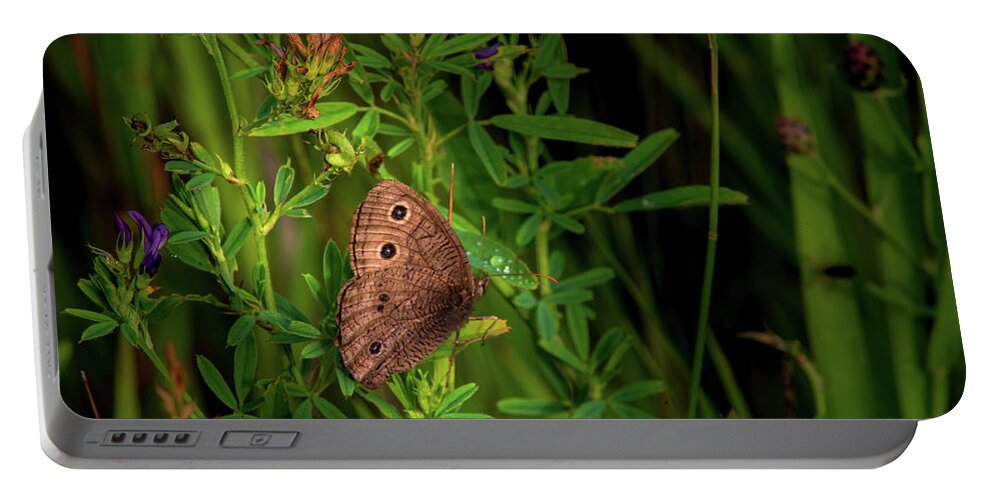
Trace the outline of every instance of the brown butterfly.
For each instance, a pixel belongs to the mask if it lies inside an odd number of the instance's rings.
[[[391,375],[411,369],[418,364],[468,321],[475,302],[485,293],[490,278],[474,279],[464,247],[449,224],[434,206],[411,188],[398,181],[384,180],[374,186],[354,214],[350,244],[351,264],[355,276],[345,283],[338,297],[338,317],[339,333],[336,339],[344,365],[355,380],[372,390],[382,386]]]

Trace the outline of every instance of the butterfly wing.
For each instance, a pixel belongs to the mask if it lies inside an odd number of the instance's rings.
[[[469,317],[475,297],[450,283],[445,276],[430,269],[413,266],[404,266],[370,271],[349,280],[340,291],[338,316],[339,334],[337,340],[343,362],[352,377],[370,389],[381,387],[391,375],[413,368],[444,342],[450,334],[465,324]]]
[[[397,181],[385,180],[375,185],[369,192],[365,200],[356,210],[353,220],[351,244],[351,265],[357,277],[369,272],[396,267],[417,267],[434,271],[456,286],[471,288],[473,283],[471,271],[466,254],[458,238],[436,208],[411,188]]]

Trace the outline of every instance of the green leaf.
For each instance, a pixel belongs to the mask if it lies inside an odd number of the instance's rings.
[[[585,402],[576,408],[570,418],[581,419],[596,419],[600,418],[606,409],[606,405],[603,401],[595,400]]]
[[[297,320],[292,320],[289,325],[285,328],[287,332],[296,335],[309,338],[320,338],[321,333],[318,329],[309,323]]]
[[[256,120],[261,120],[267,118],[274,108],[275,108],[279,101],[273,95],[268,95],[262,102],[259,107],[256,113]]]
[[[216,228],[220,227],[220,217],[221,207],[220,203],[219,192],[217,188],[212,186],[207,186],[193,193],[195,203],[207,220],[211,228]]]
[[[397,34],[384,34],[379,37],[381,41],[393,54],[401,54],[405,52],[410,53],[411,49],[410,45]]]
[[[239,406],[249,394],[255,379],[258,360],[256,342],[254,336],[247,336],[243,342],[238,343],[235,349],[233,369],[235,389]]]
[[[195,176],[189,180],[186,184],[186,189],[192,192],[203,188],[208,186],[212,183],[215,176],[213,173],[203,173]]]
[[[233,262],[238,252],[247,240],[251,230],[251,221],[246,217],[237,222],[229,231],[226,236],[222,245],[222,251],[226,259]]]
[[[376,406],[383,415],[388,418],[395,419],[403,418],[403,416],[394,406],[384,399],[373,392],[367,391],[360,391],[359,393],[362,398]]]
[[[590,356],[588,363],[591,369],[595,369],[616,351],[626,340],[625,333],[619,328],[613,328],[607,332],[604,336],[600,338]]]
[[[374,109],[366,112],[352,131],[352,137],[357,140],[363,137],[370,136],[374,136],[378,130],[380,122],[380,113]]]
[[[535,307],[538,302],[533,293],[529,291],[522,291],[517,295],[513,298],[513,304],[518,307],[525,309],[530,309]]]
[[[467,132],[473,149],[479,158],[487,172],[496,184],[502,185],[506,182],[507,174],[503,158],[495,143],[489,134],[478,122],[469,122],[467,125]]]
[[[436,418],[447,419],[493,419],[494,417],[490,415],[482,413],[462,413],[456,412],[442,415]]]
[[[523,201],[515,199],[501,198],[494,198],[491,203],[495,208],[509,212],[515,213],[530,214],[536,213],[540,211],[539,207]]]
[[[459,336],[458,338],[460,343],[469,342],[479,339],[489,339],[503,334],[511,330],[506,319],[485,317],[483,318],[469,320],[459,331]]]
[[[87,310],[72,308],[68,308],[64,310],[64,312],[71,315],[94,322],[104,323],[107,322],[116,322],[113,318],[97,312]]]
[[[169,242],[175,245],[179,245],[201,240],[210,235],[206,232],[202,231],[182,231],[171,235],[167,238]]]
[[[201,375],[208,387],[223,404],[232,410],[237,410],[237,402],[235,397],[231,390],[214,364],[205,357],[201,355],[197,355],[197,365]]]
[[[589,358],[589,325],[586,311],[584,306],[576,304],[570,304],[565,307],[565,312],[566,322],[572,343],[575,350],[580,359],[585,360]]]
[[[287,217],[296,218],[311,218],[312,216],[310,212],[306,209],[300,208],[296,208],[283,211],[283,215]]]
[[[390,60],[385,56],[370,47],[349,41],[348,47],[360,56],[356,58],[361,65],[370,67],[383,69],[388,68],[391,66]]]
[[[415,137],[408,137],[390,147],[387,152],[387,156],[391,158],[397,157],[408,149],[415,143]]]
[[[77,286],[89,300],[99,307],[106,309],[110,309],[103,296],[97,287],[91,280],[81,279],[77,282]]]
[[[610,403],[610,407],[619,417],[629,419],[653,419],[657,417],[638,408],[621,403]]]
[[[210,273],[213,269],[213,265],[208,255],[202,245],[176,245],[171,243],[167,243],[166,248],[184,263],[196,269]]]
[[[561,214],[552,212],[548,214],[549,219],[558,226],[566,230],[575,234],[581,234],[585,233],[585,227],[577,220],[571,217]]]
[[[332,305],[327,310],[336,310],[336,304],[337,296],[345,279],[344,261],[340,251],[334,240],[329,239],[325,247],[323,255],[323,274],[324,286],[327,292],[328,301]]]
[[[251,137],[270,137],[297,134],[313,130],[326,128],[341,122],[353,116],[358,110],[358,105],[348,102],[322,102],[315,105],[320,114],[319,118],[312,119],[290,116],[281,117],[267,122],[248,131],[247,135]]]
[[[609,174],[600,185],[595,198],[597,203],[604,203],[618,193],[628,184],[657,161],[660,156],[678,139],[679,133],[672,129],[666,129],[654,133],[645,138],[640,144],[623,158],[624,167]]]
[[[380,124],[379,131],[379,135],[393,136],[402,137],[410,137],[411,133],[409,129],[396,125],[389,123],[384,122]]]
[[[339,388],[343,396],[347,398],[352,396],[358,385],[358,383],[343,369],[340,357],[340,353],[336,352],[335,372]]]
[[[556,305],[571,304],[576,304],[593,300],[593,292],[587,289],[571,289],[573,290],[557,291],[541,300],[547,303]]]
[[[497,407],[500,411],[511,415],[537,417],[552,415],[566,411],[568,408],[560,402],[536,399],[518,398],[507,398],[497,402]]]
[[[231,81],[235,81],[245,79],[261,74],[265,72],[269,69],[267,66],[256,66],[244,69],[235,72],[231,74],[229,78]]]
[[[495,116],[490,119],[494,125],[500,128],[525,135],[534,136],[545,139],[558,140],[605,146],[628,147],[635,147],[639,138],[634,134],[612,126],[586,119],[561,116],[548,116],[516,115],[508,114]]]
[[[464,67],[443,61],[425,61],[423,65],[439,71],[460,75],[464,78],[472,78],[473,74],[470,70]]]
[[[534,214],[527,219],[519,226],[515,236],[515,241],[518,246],[523,247],[529,244],[534,238],[537,232],[539,226],[543,220],[543,216],[540,214]]]
[[[553,286],[553,290],[560,292],[577,289],[590,288],[597,286],[612,280],[615,276],[614,271],[608,267],[597,267],[583,272],[563,280],[558,284]]]
[[[547,341],[552,339],[558,334],[558,323],[551,305],[544,301],[538,303],[536,315],[537,330],[542,340]]]
[[[241,316],[233,323],[229,329],[226,343],[229,346],[235,346],[241,344],[249,335],[256,322],[256,319],[254,315],[249,314]]]
[[[471,119],[475,118],[478,111],[479,100],[480,96],[476,94],[477,87],[477,83],[472,73],[467,70],[463,70],[465,71],[460,80],[460,88],[463,105],[467,116]]]
[[[303,359],[311,359],[318,358],[329,350],[333,345],[332,341],[324,340],[315,340],[305,345],[302,349],[300,354]]]
[[[286,202],[285,206],[290,209],[306,207],[320,200],[328,193],[327,189],[321,186],[313,184],[309,184]]]
[[[515,189],[527,186],[530,182],[530,176],[523,174],[516,174],[508,177],[507,181],[504,187],[511,189]]]
[[[512,274],[516,276],[502,276],[499,278],[518,288],[535,289],[538,285],[538,280],[534,277],[526,264],[501,242],[490,234],[486,236],[485,257],[483,253],[482,236],[477,228],[456,213],[453,217],[453,229],[460,239],[466,251],[472,268],[484,270],[488,275],[507,274]],[[447,217],[447,208],[435,205],[443,217]]]
[[[178,160],[167,161],[164,167],[166,171],[184,174],[191,174],[198,173],[202,171],[201,167],[198,166],[186,161]]]
[[[543,339],[538,342],[540,347],[561,361],[573,368],[580,371],[585,371],[586,369],[584,362],[562,344],[554,339],[549,340]]]
[[[258,315],[258,319],[264,321],[280,328],[280,329],[284,329],[288,328],[292,320],[285,315],[276,311],[266,310],[260,312]]]
[[[428,102],[437,97],[449,86],[444,80],[435,80],[426,87],[423,94],[421,94],[421,100],[424,102]]]
[[[215,160],[213,156],[198,142],[191,142],[190,148],[193,153],[195,158],[208,165],[212,167],[216,167]]]
[[[445,395],[434,411],[434,416],[439,416],[458,411],[464,403],[474,395],[478,390],[478,386],[474,383],[467,383],[455,389],[451,392]]]
[[[557,112],[560,115],[565,115],[568,111],[570,96],[570,85],[569,80],[553,78],[546,79],[549,90],[549,94]]]
[[[121,332],[125,337],[128,342],[133,346],[137,346],[139,341],[139,335],[137,331],[129,324],[125,323],[120,325]]]
[[[297,419],[312,419],[313,407],[312,403],[308,400],[303,400],[297,407],[292,414],[292,418]]]
[[[361,82],[351,77],[356,73],[349,73],[349,78],[348,80],[349,84],[355,93],[365,102],[370,105],[374,103],[374,95],[372,89],[368,83],[369,82]]]
[[[665,384],[661,381],[657,380],[645,380],[632,383],[625,386],[610,395],[608,399],[611,403],[618,402],[626,402],[640,399],[665,392],[666,388]]]
[[[431,57],[440,58],[453,54],[476,48],[486,43],[497,35],[494,34],[465,34],[455,36],[440,43],[438,47],[432,52]]]
[[[655,210],[680,207],[705,206],[709,205],[710,195],[710,187],[705,185],[691,185],[678,187],[662,191],[658,191],[638,198],[623,201],[612,207],[615,211],[624,212]],[[723,205],[744,205],[748,203],[748,197],[743,193],[722,186],[718,192],[718,204]]]
[[[331,419],[342,419],[347,418],[344,413],[339,410],[335,405],[322,397],[319,396],[314,399],[314,403],[319,412],[326,418]]]
[[[91,340],[105,336],[111,333],[118,327],[118,323],[115,321],[109,321],[105,322],[95,323],[84,329],[80,338],[80,342]]]
[[[547,78],[558,79],[571,79],[583,74],[588,73],[589,69],[578,67],[571,63],[565,62],[563,63],[558,63],[547,67],[544,72],[544,76]]]
[[[331,310],[331,304],[328,299],[327,292],[314,276],[308,273],[303,273],[302,276],[313,298],[327,310]]]
[[[295,176],[295,170],[288,164],[280,166],[275,179],[273,192],[275,206],[281,205],[286,198],[290,193]]]

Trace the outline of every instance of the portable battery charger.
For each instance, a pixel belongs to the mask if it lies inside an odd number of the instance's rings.
[[[42,445],[53,461],[74,467],[876,467],[895,459],[909,445],[919,420],[946,414],[963,394],[965,367],[920,77],[896,47],[867,35],[647,35],[465,34],[67,35],[54,41],[44,56],[44,97],[24,138]]]

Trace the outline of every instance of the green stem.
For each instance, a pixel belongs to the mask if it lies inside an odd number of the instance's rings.
[[[549,239],[550,221],[544,220],[539,226],[535,238],[535,247],[537,264],[539,273],[547,276],[550,275],[549,252]],[[551,295],[552,291],[549,280],[540,280],[540,290],[542,296],[546,296]]]
[[[240,119],[223,55],[220,49],[216,35],[207,35],[205,38],[211,55],[214,60],[220,81],[231,125],[231,133],[233,148],[233,169],[236,176],[244,182],[246,178],[244,148],[245,137],[240,134]],[[256,203],[247,183],[243,182],[239,186],[243,201],[253,227],[257,259],[263,270],[263,304],[266,309],[272,310],[276,308],[270,269],[265,241],[264,223],[258,212]]]
[[[720,150],[719,98],[718,85],[718,48],[716,35],[709,35],[711,76],[711,111],[712,121],[711,125],[710,192],[708,233],[705,264],[697,328],[687,413],[688,418],[695,418],[697,411],[697,402],[700,396],[703,358],[708,335],[708,326],[718,232],[718,207],[720,160],[719,156]]]
[[[139,342],[139,346],[141,350],[152,363],[160,375],[166,388],[172,393],[175,388],[172,381],[172,378],[165,363],[152,347]],[[183,394],[184,401],[193,405],[192,417],[196,418],[205,418],[205,416],[191,396],[184,389]]]
[[[736,379],[732,368],[725,354],[717,340],[708,329],[708,337],[707,348],[711,361],[714,365],[716,371],[737,418],[751,418],[751,414],[746,399],[739,386]]]
[[[261,63],[237,43],[230,39],[228,35],[219,35],[217,38],[221,44],[244,64],[248,68],[259,66]]]

